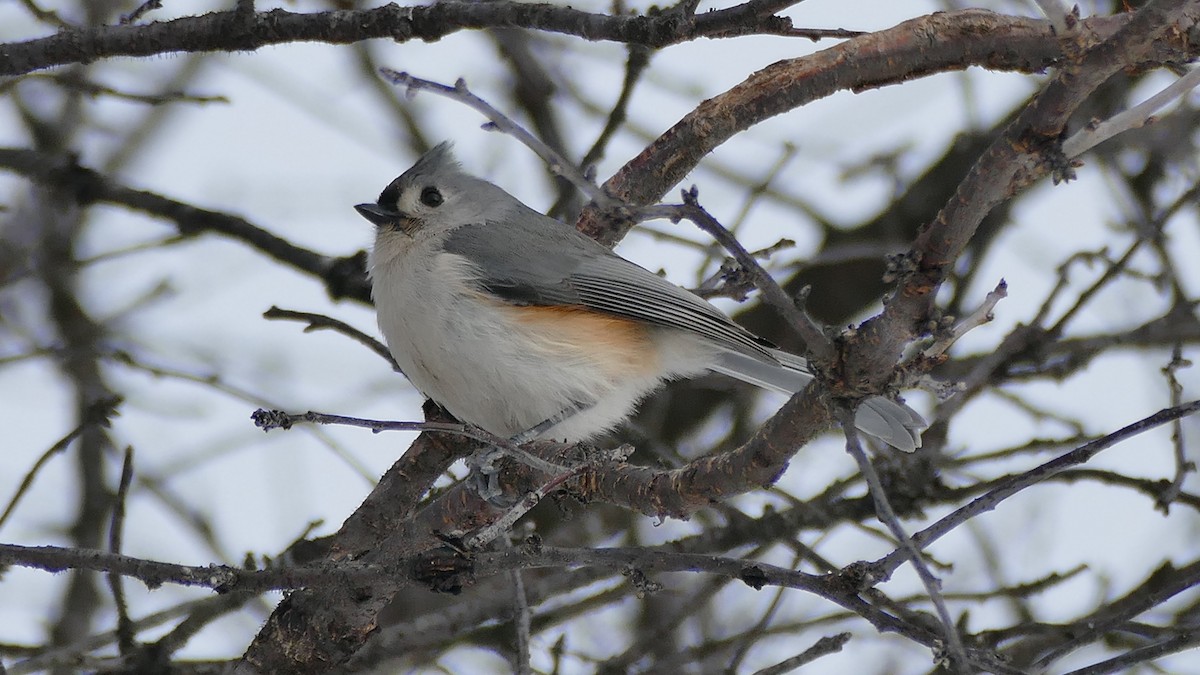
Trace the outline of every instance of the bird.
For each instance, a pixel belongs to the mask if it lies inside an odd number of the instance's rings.
[[[813,378],[804,358],[781,350],[736,324],[711,303],[617,254],[568,225],[535,210],[492,183],[464,172],[447,141],[434,147],[383,189],[375,202],[355,205],[357,212],[375,226],[375,240],[368,257],[368,272],[380,330],[396,363],[415,388],[461,420],[504,438],[540,438],[571,442],[589,441],[613,429],[632,414],[638,402],[666,381],[717,372],[768,390],[789,394],[802,390]],[[865,399],[856,411],[856,428],[904,452],[915,451],[927,424],[917,412],[901,402],[880,396]]]

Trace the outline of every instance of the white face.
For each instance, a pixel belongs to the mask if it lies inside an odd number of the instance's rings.
[[[386,188],[379,197],[378,204],[382,207],[416,220],[424,220],[438,212],[446,206],[447,196],[443,187],[432,177],[418,176],[413,180],[406,180],[407,176],[403,176]]]
[[[460,191],[451,189],[448,193],[444,186],[447,180],[439,180],[432,176],[416,174],[411,170],[386,186],[375,204],[364,204],[357,207],[360,213],[379,228],[380,233],[396,231],[411,235],[422,229],[438,228],[443,225],[454,224],[455,218],[448,212],[453,208],[446,195],[459,195]]]
[[[420,231],[444,231],[466,224],[504,221],[505,217],[520,210],[520,203],[495,185],[463,173],[444,143],[428,153],[409,169],[385,188],[374,205],[360,205],[359,211],[369,220],[377,225],[382,233],[386,230],[397,231],[411,236]]]
[[[377,200],[377,205],[382,211],[391,213],[410,221],[407,227],[402,224],[401,228],[407,230],[413,227],[425,227],[451,221],[446,212],[457,211],[455,204],[462,193],[462,176],[448,144],[443,143],[424,155],[411,167],[384,189]]]

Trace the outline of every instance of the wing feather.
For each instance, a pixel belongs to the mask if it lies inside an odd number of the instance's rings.
[[[529,209],[509,215],[508,222],[464,225],[451,232],[444,243],[445,251],[466,257],[478,269],[480,286],[512,304],[550,306],[573,305],[673,328],[682,329],[707,338],[726,348],[772,363],[777,362],[763,342],[734,323],[709,303],[647,270],[618,256],[570,227]]]

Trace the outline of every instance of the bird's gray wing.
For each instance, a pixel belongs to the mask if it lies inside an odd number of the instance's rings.
[[[800,391],[811,379],[805,359],[770,348],[728,319],[709,303],[615,254],[570,227],[530,210],[501,222],[459,227],[445,240],[445,250],[465,257],[478,268],[480,286],[512,304],[550,306],[573,305],[692,332],[728,350],[712,369],[753,384],[786,393]],[[901,403],[881,397],[868,398],[858,409],[856,427],[908,453],[920,446],[920,431],[928,425],[916,412]]]
[[[530,209],[509,215],[501,222],[465,225],[452,231],[444,243],[445,251],[465,257],[479,269],[479,284],[490,292],[514,304],[550,306],[573,305],[691,332],[709,339],[721,346],[769,362],[776,362],[763,342],[735,324],[711,304],[645,269],[620,257],[568,226]]]

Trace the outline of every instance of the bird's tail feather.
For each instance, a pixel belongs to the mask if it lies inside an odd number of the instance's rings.
[[[717,364],[712,366],[712,370],[759,387],[787,394],[792,394],[801,390],[813,379],[803,358],[777,350],[770,351],[781,365],[773,364],[740,352],[723,352]],[[882,397],[874,397],[862,402],[857,411],[855,421],[858,429],[902,451],[912,452],[921,446],[921,431],[928,426],[920,414],[903,403]]]
[[[807,364],[803,359],[789,355],[790,363],[784,363],[783,367],[740,352],[722,352],[719,362],[711,368],[712,370],[762,388],[790,395],[802,390],[814,377],[807,371]]]

